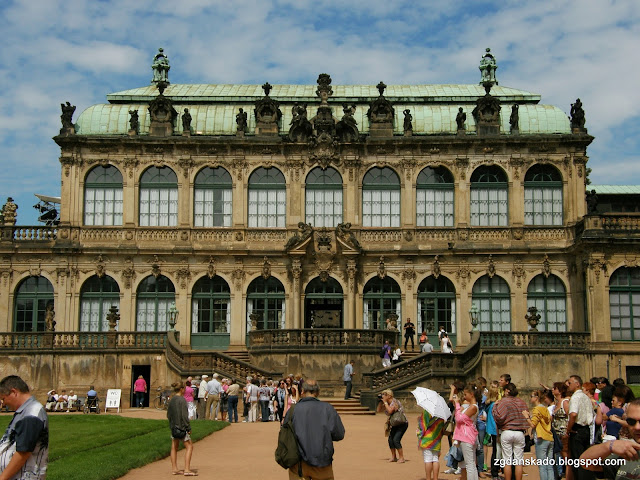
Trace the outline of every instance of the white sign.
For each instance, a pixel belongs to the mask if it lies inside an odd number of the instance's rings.
[[[108,389],[106,398],[105,407],[105,414],[108,408],[116,408],[118,413],[120,412],[121,393],[121,389]]]

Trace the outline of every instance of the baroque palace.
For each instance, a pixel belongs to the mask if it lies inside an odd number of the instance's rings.
[[[5,204],[0,251],[1,374],[20,372],[40,392],[53,388],[121,388],[127,404],[133,378],[143,374],[154,390],[181,376],[215,372],[240,379],[247,374],[301,373],[319,378],[330,389],[340,386],[342,366],[353,357],[364,404],[381,388],[408,389],[420,383],[443,386],[453,377],[483,375],[491,379],[508,370],[518,385],[533,386],[571,374],[620,376],[639,384],[640,295],[638,187],[588,187],[587,148],[591,141],[580,99],[571,105],[570,116],[555,106],[541,104],[538,94],[499,85],[496,61],[488,49],[481,62],[478,85],[334,85],[329,74],[320,74],[316,85],[198,85],[169,83],[169,60],[161,49],[154,59],[152,85],[107,95],[108,103],[90,106],[73,121],[74,105],[62,105],[62,130],[54,139],[61,149],[61,203],[59,224],[47,227],[16,226],[13,203]],[[381,369],[377,353],[385,339],[399,343],[401,326],[408,317],[430,337],[438,353],[416,356],[389,369]],[[456,346],[454,354],[439,354],[437,330],[443,326]]]

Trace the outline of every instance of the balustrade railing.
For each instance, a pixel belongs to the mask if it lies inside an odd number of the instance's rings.
[[[56,239],[57,235],[57,228],[44,226],[15,226],[11,227],[4,227],[11,229],[9,238],[15,241],[51,241]],[[3,233],[3,238],[7,238],[4,235]]]
[[[525,350],[540,349],[547,351],[559,351],[570,350],[572,351],[587,350],[590,340],[590,333],[586,332],[522,332],[510,331],[508,332],[482,332],[480,338],[481,347],[483,351],[491,351],[495,350],[502,351],[513,349],[519,351]]]
[[[380,349],[386,340],[393,344],[397,339],[399,332],[387,330],[343,329],[320,328],[316,329],[263,330],[250,331],[249,336],[249,351],[305,349],[325,349],[366,348],[367,350]]]
[[[90,349],[100,350],[105,349],[137,349],[162,350],[166,348],[167,342],[167,332],[38,332],[36,333],[0,333],[0,350],[18,350],[41,349],[44,353],[47,349],[58,350],[76,350],[80,351]]]

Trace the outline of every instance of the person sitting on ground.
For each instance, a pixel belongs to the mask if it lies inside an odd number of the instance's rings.
[[[64,388],[59,396],[58,396],[54,411],[59,411],[57,410],[63,411],[67,407],[68,397]]]

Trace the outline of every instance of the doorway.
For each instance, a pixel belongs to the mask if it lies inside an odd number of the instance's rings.
[[[343,328],[343,292],[340,284],[334,279],[330,277],[324,282],[319,278],[316,278],[310,282],[306,289],[305,300],[305,317],[304,328]]]
[[[134,383],[138,378],[141,374],[146,382],[147,386],[147,392],[145,395],[144,403],[144,407],[149,407],[150,395],[150,377],[151,365],[132,365],[132,375],[130,393],[130,406],[133,408],[136,404],[135,400],[134,387]]]

